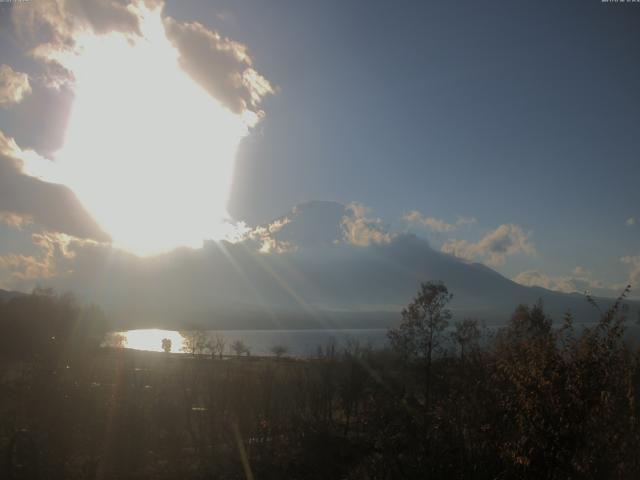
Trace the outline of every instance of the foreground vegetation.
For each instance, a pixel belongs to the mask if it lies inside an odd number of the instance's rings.
[[[53,479],[257,479],[534,478],[640,478],[640,438],[637,395],[640,391],[640,355],[623,341],[625,319],[624,296],[590,329],[575,331],[570,313],[554,329],[542,306],[518,306],[507,326],[490,336],[473,320],[454,321],[446,306],[451,297],[444,284],[423,283],[414,301],[404,311],[397,327],[389,331],[390,350],[376,351],[353,344],[344,349],[323,348],[314,359],[267,358],[229,357],[195,350],[189,355],[98,348],[109,324],[96,308],[80,308],[72,297],[42,290],[0,305],[0,446],[6,454],[5,477]]]

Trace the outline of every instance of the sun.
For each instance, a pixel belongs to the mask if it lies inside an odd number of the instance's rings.
[[[140,10],[142,36],[129,39],[120,34],[100,35],[87,34],[78,38],[76,51],[60,60],[75,76],[75,97],[62,149],[55,155],[65,183],[71,187],[88,211],[113,238],[114,245],[140,255],[160,253],[181,246],[201,247],[203,239],[220,238],[225,234],[228,202],[237,148],[241,139],[246,136],[251,123],[246,114],[235,114],[223,106],[185,73],[178,65],[178,53],[167,38],[159,10]]]

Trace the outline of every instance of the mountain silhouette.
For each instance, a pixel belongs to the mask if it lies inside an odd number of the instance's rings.
[[[0,289],[0,301],[7,301],[12,299],[13,298],[18,297],[26,295],[25,294],[21,292],[11,291]]]

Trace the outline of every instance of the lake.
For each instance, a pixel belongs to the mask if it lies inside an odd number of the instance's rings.
[[[213,337],[217,334],[223,336],[226,341],[226,349],[225,354],[231,354],[230,345],[238,339],[248,346],[252,355],[265,356],[271,356],[271,348],[275,346],[283,346],[287,348],[289,355],[302,357],[314,355],[319,347],[326,347],[334,344],[337,349],[341,349],[350,342],[356,341],[362,346],[370,346],[374,348],[382,348],[387,346],[386,329],[325,329],[321,330],[307,329],[303,330],[220,330],[207,332]],[[139,329],[119,332],[124,338],[126,348],[149,351],[162,351],[162,340],[166,338],[170,339],[172,344],[172,352],[180,352],[184,344],[184,338],[178,331],[157,329]],[[105,346],[114,346],[113,333],[105,341]]]
[[[275,346],[286,346],[288,356],[305,357],[316,355],[318,347],[336,346],[336,350],[340,350],[350,342],[356,341],[362,346],[369,346],[375,349],[383,348],[389,345],[386,335],[388,329],[301,329],[299,330],[218,330],[206,331],[213,339],[216,334],[223,336],[226,342],[225,354],[232,355],[230,346],[235,340],[240,340],[248,347],[252,355],[263,356],[272,356],[271,348]],[[179,331],[158,329],[135,329],[116,333],[124,337],[126,348],[148,351],[162,351],[162,340],[166,338],[171,340],[172,352],[181,352],[184,345],[185,340]],[[625,337],[627,341],[636,346],[640,344],[640,329],[637,324],[629,323],[626,328]],[[574,325],[576,333],[580,333],[585,327],[593,327],[595,323],[578,323]],[[114,333],[108,335],[103,346],[114,346]],[[501,326],[494,325],[488,327],[485,333],[494,332]],[[452,326],[446,330],[451,331]]]

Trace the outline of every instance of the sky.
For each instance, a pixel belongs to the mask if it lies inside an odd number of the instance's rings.
[[[297,245],[279,244],[272,235],[294,206],[314,200],[340,202],[351,213],[340,221],[344,242],[364,247],[387,242],[408,231],[424,238],[435,249],[470,262],[481,262],[522,285],[536,285],[565,292],[591,290],[603,295],[617,295],[627,283],[640,283],[640,4],[585,0],[556,2],[446,1],[201,1],[33,0],[0,5],[0,287],[26,289],[70,274],[79,245],[90,245],[145,256],[163,254],[180,247],[201,248],[203,240],[253,241],[262,255],[285,255]]]

